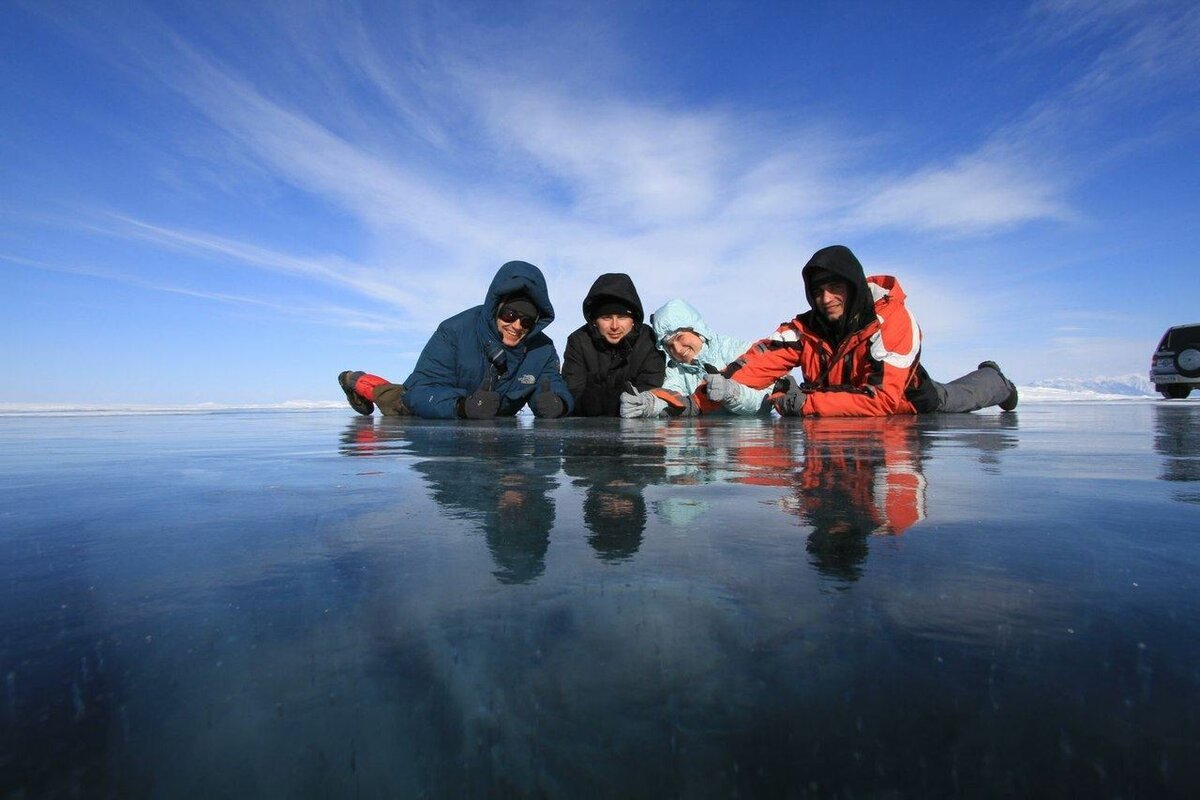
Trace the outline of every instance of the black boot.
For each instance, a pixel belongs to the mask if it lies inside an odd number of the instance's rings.
[[[348,403],[357,413],[366,416],[372,415],[374,410],[374,404],[354,391],[355,382],[365,373],[359,371],[344,371],[339,374],[338,379],[339,384],[345,393]]]
[[[1012,411],[1017,407],[1019,398],[1016,386],[1010,381],[1007,378],[997,364],[992,360],[981,362],[978,366],[979,369],[990,368],[999,373],[1001,377],[1010,389],[1009,393],[1005,399],[998,404],[1002,411]]]

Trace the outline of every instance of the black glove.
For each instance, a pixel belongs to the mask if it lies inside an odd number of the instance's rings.
[[[470,419],[491,419],[495,417],[499,409],[500,403],[500,394],[490,389],[492,381],[488,380],[483,386],[470,395],[458,400],[457,410],[460,417]]]
[[[802,416],[807,394],[802,389],[794,377],[790,375],[776,382],[773,396],[776,409],[781,416]]]
[[[539,386],[538,392],[534,394],[530,401],[530,406],[535,416],[542,418],[554,418],[562,416],[566,410],[566,406],[562,399],[551,390],[550,380],[544,377]]]

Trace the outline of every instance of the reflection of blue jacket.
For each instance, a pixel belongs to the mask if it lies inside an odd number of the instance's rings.
[[[564,401],[568,414],[573,407],[573,399],[559,373],[559,359],[552,340],[541,331],[555,319],[543,274],[533,265],[519,260],[503,264],[492,281],[483,304],[464,311],[442,322],[420,354],[413,372],[405,382],[404,403],[415,415],[428,418],[456,418],[456,402],[486,385],[502,396],[498,416],[513,416],[528,402],[544,381],[548,381],[552,391]],[[505,347],[496,326],[497,308],[503,298],[517,293],[526,295],[538,309],[540,316],[532,331],[515,346]]]
[[[653,313],[651,320],[657,345],[667,354],[666,376],[662,387],[688,397],[694,393],[699,385],[707,377],[703,364],[709,364],[720,371],[748,350],[753,342],[728,337],[712,332],[696,309],[682,299],[672,299]],[[770,392],[767,388],[759,391],[735,383],[738,396],[723,403],[726,412],[742,415],[751,415],[770,412],[770,407],[764,403]],[[672,359],[664,341],[680,329],[692,330],[703,339],[704,345],[695,361],[689,365]]]

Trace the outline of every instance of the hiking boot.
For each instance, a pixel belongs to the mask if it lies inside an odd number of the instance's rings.
[[[357,393],[354,389],[357,380],[365,374],[360,371],[344,371],[339,374],[338,379],[339,384],[345,393],[349,405],[358,413],[365,416],[373,415],[374,404]]]
[[[1010,381],[1006,377],[998,365],[993,361],[988,360],[980,363],[978,369],[990,368],[996,371],[1001,377],[1010,390],[1005,399],[998,404],[1001,410],[1006,412],[1012,411],[1017,407],[1019,398],[1016,386]]]

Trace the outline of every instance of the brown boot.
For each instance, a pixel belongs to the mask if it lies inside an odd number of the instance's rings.
[[[358,413],[365,416],[371,416],[374,410],[374,405],[370,400],[358,394],[354,389],[355,383],[365,374],[360,371],[344,371],[339,374],[338,379],[339,384],[345,393],[348,403]]]
[[[411,413],[403,403],[404,385],[387,383],[374,387],[374,401],[384,416],[407,416]]]

